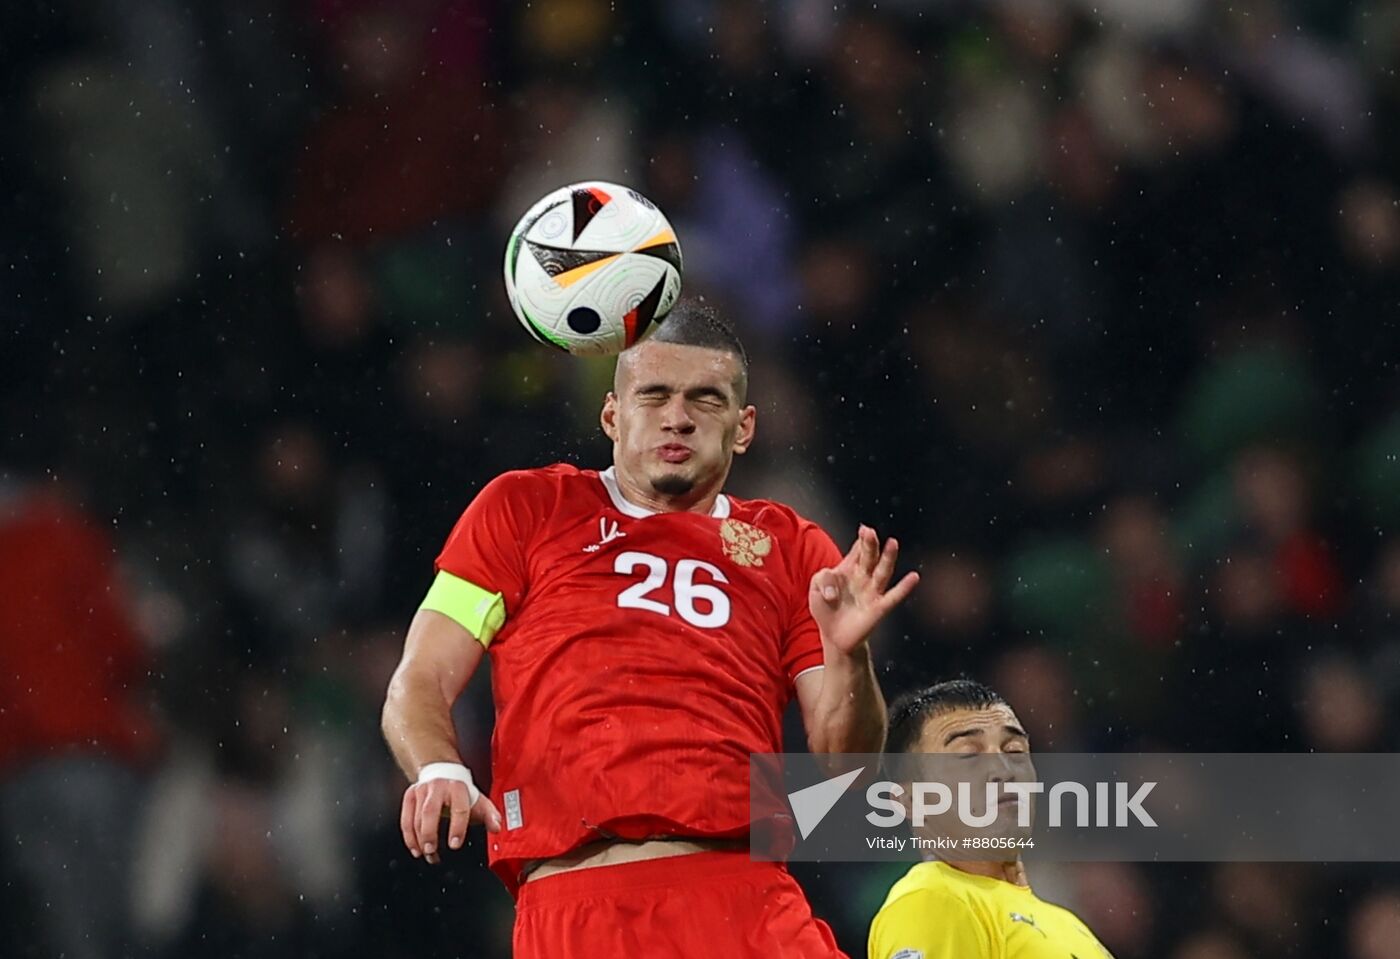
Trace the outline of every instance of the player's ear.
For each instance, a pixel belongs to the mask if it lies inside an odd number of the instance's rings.
[[[756,426],[756,409],[752,404],[743,408],[741,412],[733,446],[734,454],[743,454],[752,444],[754,438]]]
[[[616,394],[610,391],[606,395],[600,416],[601,429],[612,442],[618,442],[618,432],[616,423],[617,413],[617,399]]]

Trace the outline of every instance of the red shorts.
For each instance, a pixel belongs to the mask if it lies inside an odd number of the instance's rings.
[[[513,943],[514,959],[626,959],[657,956],[704,959],[845,959],[826,923],[814,918],[800,887],[780,863],[751,861],[747,852],[714,851],[582,869],[527,882],[519,891]]]

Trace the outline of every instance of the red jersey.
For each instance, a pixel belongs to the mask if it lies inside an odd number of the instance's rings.
[[[812,573],[840,562],[841,554],[825,531],[778,503],[719,496],[712,513],[652,512],[623,499],[612,473],[558,466],[503,474],[485,487],[460,518],[437,562],[437,567],[503,597],[507,619],[488,646],[496,711],[490,796],[505,818],[503,831],[490,837],[490,865],[514,892],[522,866],[532,859],[556,857],[597,838],[742,837],[749,831],[749,754],[781,751],[781,714],[792,697],[796,676],[824,662],[819,632],[807,605]]]

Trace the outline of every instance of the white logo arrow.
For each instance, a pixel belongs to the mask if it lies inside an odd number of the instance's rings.
[[[865,766],[855,770],[788,794],[788,798],[802,839],[806,839],[839,800],[855,779],[863,772]]]

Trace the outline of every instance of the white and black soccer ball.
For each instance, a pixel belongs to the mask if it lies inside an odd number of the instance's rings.
[[[640,341],[665,317],[680,296],[682,261],[679,243],[667,219],[650,200],[626,186],[589,180],[555,190],[536,203],[521,219],[512,232],[506,250],[504,274],[509,301],[518,318],[535,339],[577,355],[614,355]]]

